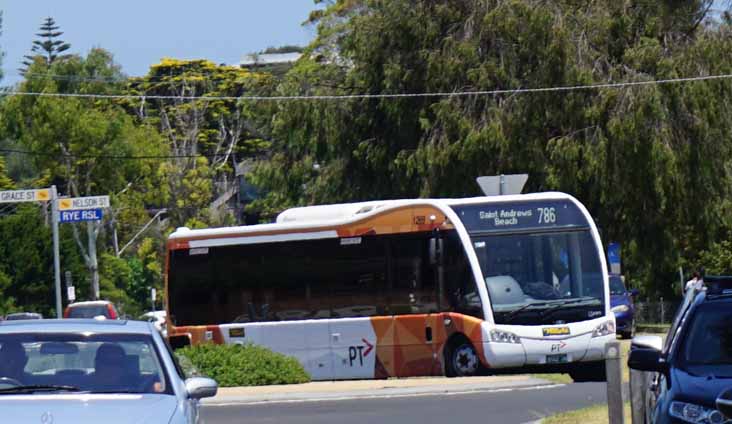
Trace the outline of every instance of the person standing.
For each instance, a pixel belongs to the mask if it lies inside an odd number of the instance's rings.
[[[692,279],[686,282],[685,287],[685,292],[687,292],[691,289],[696,290],[700,290],[703,286],[703,281],[701,277],[699,272],[694,272],[692,275]]]

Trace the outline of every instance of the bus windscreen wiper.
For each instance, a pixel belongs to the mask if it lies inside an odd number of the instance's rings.
[[[537,302],[529,303],[520,307],[517,309],[512,311],[505,317],[505,321],[508,322],[517,315],[521,312],[531,307],[539,307],[551,305],[555,304],[558,300],[551,300],[553,301]]]
[[[19,386],[9,387],[0,389],[0,394],[32,393],[37,392],[67,391],[71,391],[76,392],[82,390],[76,386],[64,385],[21,385]]]
[[[563,309],[564,306],[573,305],[586,302],[593,301],[599,301],[599,299],[592,297],[580,297],[582,298],[571,299],[561,302],[550,308],[542,312],[542,321],[557,312]]]

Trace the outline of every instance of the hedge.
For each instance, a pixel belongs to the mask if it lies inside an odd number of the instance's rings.
[[[263,347],[251,344],[244,345],[230,344],[219,345],[215,344],[201,344],[186,347],[175,352],[182,357],[181,364],[187,373],[208,376],[217,381],[220,387],[254,386],[265,385],[307,383],[311,378],[296,359],[272,351]]]

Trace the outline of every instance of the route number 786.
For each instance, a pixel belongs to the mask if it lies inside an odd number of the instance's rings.
[[[539,224],[551,224],[556,223],[556,212],[554,207],[550,207],[546,208],[536,208],[539,213]]]

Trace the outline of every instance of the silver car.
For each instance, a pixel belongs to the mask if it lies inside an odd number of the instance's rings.
[[[199,413],[199,399],[216,395],[218,383],[208,378],[186,378],[166,343],[151,323],[119,320],[88,320],[66,319],[59,320],[0,321],[0,407],[2,422],[23,423],[142,423],[197,423]]]

